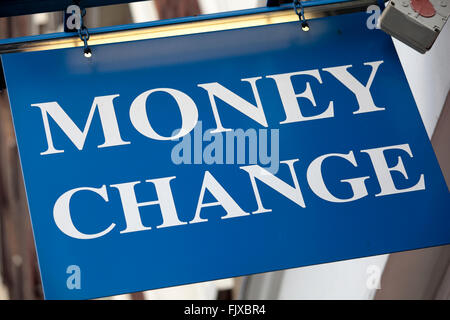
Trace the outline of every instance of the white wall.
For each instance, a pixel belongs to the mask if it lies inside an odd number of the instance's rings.
[[[247,9],[264,6],[266,5],[266,0],[198,0],[198,1],[202,14],[208,14],[222,12]]]
[[[7,300],[9,299],[7,290],[3,283],[1,276],[0,277],[0,300]]]
[[[132,17],[134,23],[138,23],[143,22],[158,20],[159,18],[158,12],[155,5],[154,1],[141,1],[139,2],[135,2],[129,3],[130,10]]]
[[[366,258],[343,261],[301,268],[284,271],[278,299],[372,299],[378,286],[387,259],[387,255],[381,255]]]
[[[428,134],[431,137],[443,106],[448,92],[450,88],[450,23],[447,22],[431,50],[423,55],[413,50],[401,42],[394,39],[394,43],[398,53],[407,78],[420,112]]]

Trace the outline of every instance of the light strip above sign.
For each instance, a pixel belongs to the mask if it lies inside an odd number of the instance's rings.
[[[265,8],[251,9],[231,12],[165,20],[130,25],[96,28],[90,29],[90,36],[89,44],[94,45],[159,38],[242,28],[297,21],[298,18],[291,5],[274,8]],[[0,39],[0,53],[39,51],[83,46],[83,42],[78,37],[70,33],[56,33],[52,34],[8,39]],[[306,18],[309,19],[361,10],[365,11],[367,7],[378,2],[375,0],[331,0],[327,1],[306,1],[304,5]]]

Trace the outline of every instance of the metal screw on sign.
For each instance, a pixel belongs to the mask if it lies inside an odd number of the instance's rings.
[[[301,0],[294,0],[293,3],[295,13],[297,14],[301,23],[301,26],[302,30],[306,32],[310,30],[309,24],[308,23],[305,18],[304,13],[304,9]]]

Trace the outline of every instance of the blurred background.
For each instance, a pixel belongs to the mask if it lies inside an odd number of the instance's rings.
[[[450,299],[450,245],[338,262],[262,274],[116,296],[107,299],[309,299]],[[0,90],[0,299],[39,299],[43,298],[26,198],[6,91]],[[432,49],[423,55],[395,40],[395,45],[429,136],[431,140],[448,185],[450,181],[450,23],[447,24]],[[84,21],[88,28],[134,23],[261,7],[267,5],[267,0],[154,0],[92,8],[88,8]],[[0,38],[11,38],[63,31],[63,12],[53,12],[14,17],[0,18]]]

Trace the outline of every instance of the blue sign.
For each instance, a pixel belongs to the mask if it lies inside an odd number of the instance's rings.
[[[149,40],[94,46],[92,58],[84,57],[80,48],[9,54],[2,56],[28,198],[45,297],[49,299],[83,299],[197,282],[439,245],[450,244],[450,204],[448,191],[390,37],[378,30],[367,30],[365,12],[310,20],[310,32],[303,32],[297,22]]]

